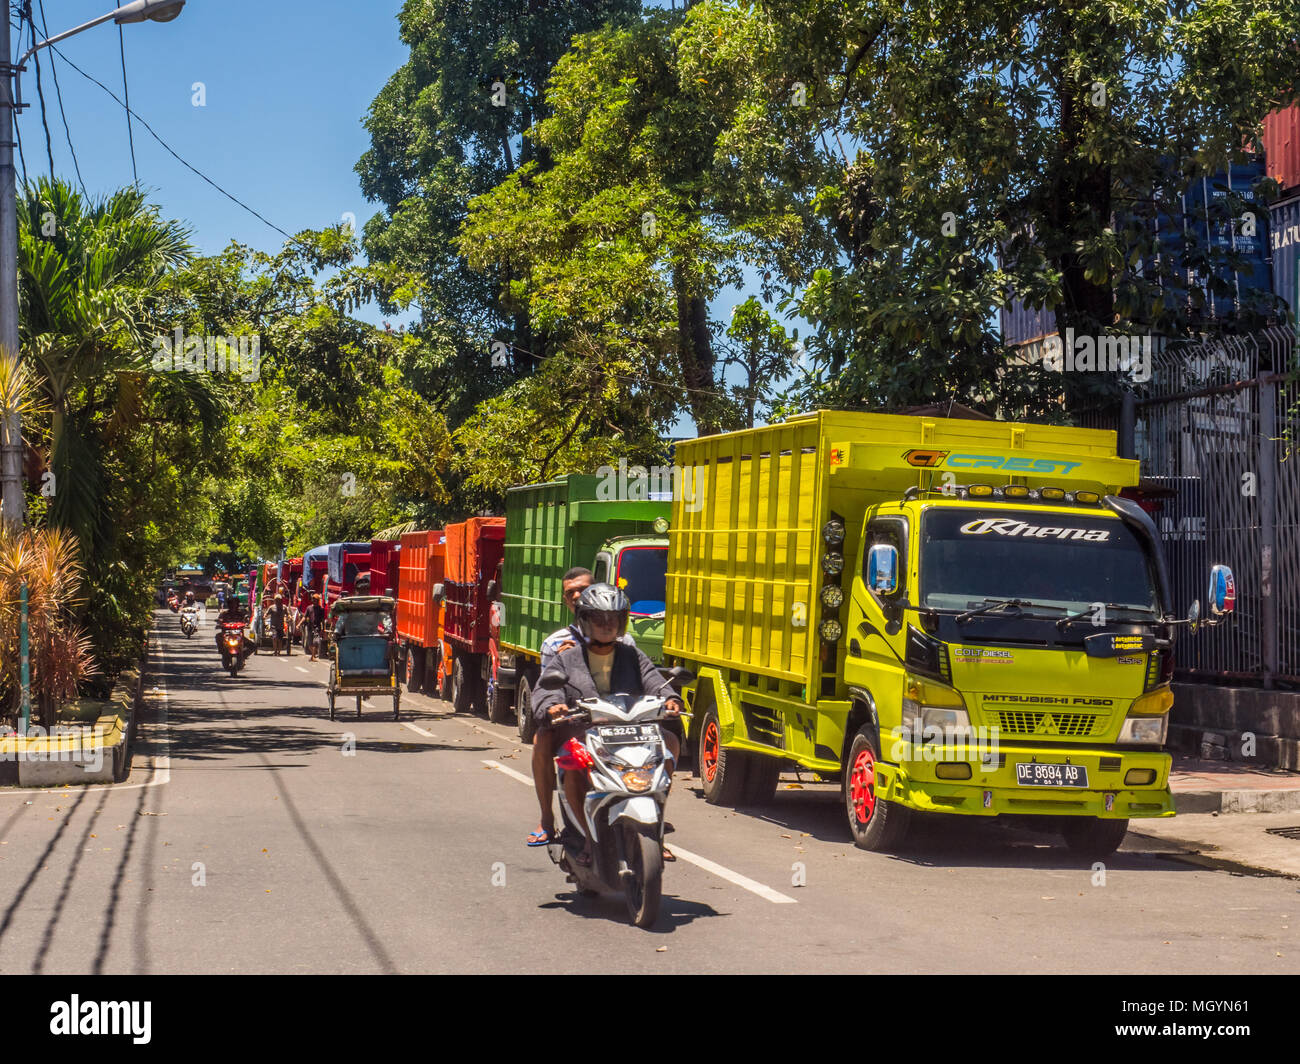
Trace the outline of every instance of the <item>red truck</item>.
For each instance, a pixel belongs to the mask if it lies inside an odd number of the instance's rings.
[[[399,568],[400,542],[393,540],[372,540],[370,554],[370,594],[396,598],[399,580]]]
[[[495,637],[490,584],[499,580],[504,548],[506,518],[502,517],[479,517],[446,527],[445,606],[443,641],[447,653],[443,668],[451,667],[451,701],[456,712],[474,712],[487,715],[487,682],[491,667],[490,653]]]

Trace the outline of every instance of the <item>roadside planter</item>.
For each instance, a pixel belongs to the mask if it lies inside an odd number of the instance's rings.
[[[25,738],[12,733],[0,738],[0,766],[16,765],[17,784],[22,787],[41,787],[116,782],[125,778],[135,708],[140,691],[141,677],[138,668],[124,671],[108,700],[83,699],[61,710],[62,721],[54,727],[52,736],[45,734],[43,729],[33,727]],[[5,777],[12,778],[12,770],[3,772]]]

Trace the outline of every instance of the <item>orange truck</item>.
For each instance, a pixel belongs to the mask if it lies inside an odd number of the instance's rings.
[[[455,711],[487,714],[487,684],[492,665],[491,656],[495,631],[493,603],[498,594],[504,548],[506,518],[502,517],[475,517],[445,529],[446,564],[445,570],[442,678],[450,671],[450,695]]]
[[[442,636],[445,612],[444,597],[446,540],[443,530],[425,530],[402,535],[400,542],[396,629],[400,650],[400,663],[408,691],[446,698],[450,698],[450,675],[444,681],[442,665],[445,658]]]

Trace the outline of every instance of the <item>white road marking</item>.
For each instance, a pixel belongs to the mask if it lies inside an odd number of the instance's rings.
[[[678,857],[774,903],[781,904],[796,904],[797,900],[772,889],[701,856],[692,853],[674,843],[671,848]]]
[[[775,904],[797,904],[797,899],[792,898],[710,860],[686,850],[674,842],[671,848],[674,854],[700,868]],[[495,769],[530,786],[534,783],[532,778],[496,761],[483,759],[482,764]]]
[[[531,787],[535,783],[531,777],[517,771],[496,761],[488,760],[483,760],[483,764],[489,767],[496,769],[513,778]]]
[[[304,674],[310,674],[309,670],[301,666],[295,665],[294,667],[296,671],[298,671]]]
[[[437,738],[434,734],[412,723],[407,722],[403,722],[402,726],[418,734],[427,738]]]

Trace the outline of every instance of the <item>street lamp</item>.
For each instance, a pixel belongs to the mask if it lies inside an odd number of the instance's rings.
[[[180,14],[187,0],[132,0],[103,16],[38,43],[26,52],[17,64],[8,63],[11,52],[11,27],[7,16],[0,18],[0,187],[0,348],[17,355],[20,348],[17,287],[17,223],[13,128],[14,113],[22,108],[19,76],[25,68],[26,61],[39,50],[109,21],[121,24],[147,21],[169,22]],[[21,420],[17,412],[10,412],[0,437],[0,522],[20,529],[23,519]]]

